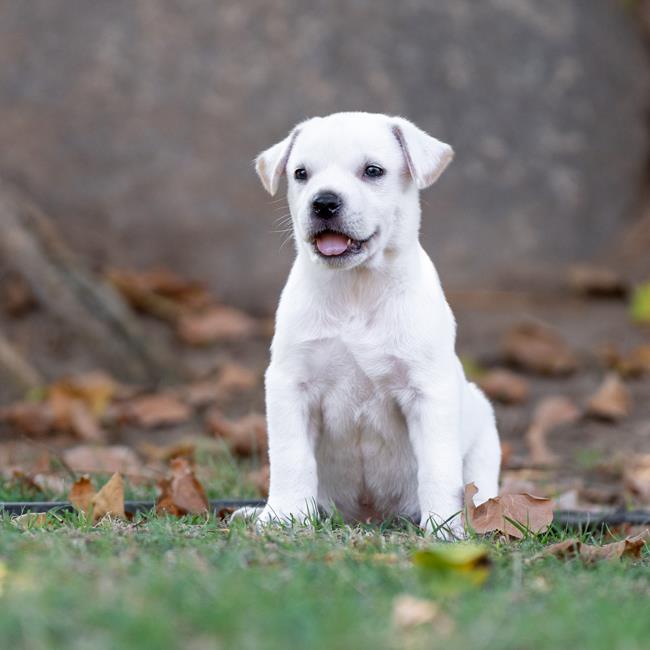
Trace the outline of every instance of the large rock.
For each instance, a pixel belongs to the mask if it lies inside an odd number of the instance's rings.
[[[291,244],[284,246],[273,220],[285,213],[285,203],[270,201],[255,178],[251,162],[257,152],[285,135],[291,125],[307,116],[351,108],[403,114],[455,146],[458,158],[439,184],[425,194],[423,237],[449,287],[499,286],[530,280],[550,282],[565,262],[598,253],[618,230],[636,191],[645,153],[646,63],[632,19],[615,0],[401,0],[331,0],[326,5],[298,0],[215,2],[208,0],[29,0],[0,0],[0,172],[24,185],[58,220],[69,241],[97,265],[167,266],[208,281],[226,300],[264,310],[273,307],[292,256]]]

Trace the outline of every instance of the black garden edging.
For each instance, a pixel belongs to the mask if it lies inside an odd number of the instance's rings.
[[[576,510],[559,510],[554,512],[554,524],[564,528],[573,528],[594,529],[617,526],[625,524],[639,526],[650,525],[650,511],[636,510],[627,511],[623,510],[608,512],[592,512]],[[30,512],[38,513],[62,511],[71,511],[73,507],[70,502],[62,501],[58,502],[0,502],[0,514],[5,513],[13,515],[18,515]],[[225,499],[223,500],[210,500],[210,508],[216,514],[224,509],[248,506],[263,506],[266,502],[258,500],[247,500]],[[152,510],[155,506],[154,501],[126,501],[125,506],[126,513],[133,513]]]

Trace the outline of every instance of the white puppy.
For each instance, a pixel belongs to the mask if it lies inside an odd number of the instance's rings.
[[[479,489],[478,501],[497,496],[500,448],[492,407],[477,387],[467,381],[455,351],[455,323],[435,269],[418,240],[420,217],[419,191],[434,183],[452,159],[453,150],[403,118],[367,113],[340,113],[299,123],[287,137],[258,156],[255,166],[264,186],[273,196],[285,171],[297,255],[279,304],[266,387],[270,464],[270,492],[267,506],[257,513],[258,521],[301,520],[318,508],[329,512],[335,507],[346,520],[380,520],[402,515],[446,536],[462,536],[461,512],[463,485],[473,481]]]

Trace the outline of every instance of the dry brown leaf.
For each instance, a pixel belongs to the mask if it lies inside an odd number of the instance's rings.
[[[218,305],[202,312],[182,314],[178,322],[177,332],[181,340],[191,345],[201,346],[219,342],[241,340],[255,336],[258,331],[257,321],[240,310],[228,306]]]
[[[506,334],[503,344],[503,352],[506,360],[528,371],[544,375],[561,376],[573,372],[577,366],[576,358],[558,332],[548,327],[535,323],[524,322],[515,326]]]
[[[37,300],[27,282],[20,274],[8,273],[2,284],[2,294],[0,298],[4,311],[9,315],[16,318],[25,315],[37,306]]]
[[[603,560],[616,560],[624,558],[639,559],[645,545],[650,537],[650,531],[646,530],[640,534],[633,537],[628,537],[623,540],[600,546],[594,545],[588,545],[575,538],[571,538],[547,547],[539,553],[531,557],[529,562],[545,557],[551,556],[563,559],[578,557],[588,563],[592,563]]]
[[[48,390],[48,398],[58,397],[81,401],[89,408],[93,416],[100,418],[104,413],[108,405],[120,388],[119,384],[111,377],[103,371],[93,371],[61,379],[50,386]]]
[[[55,425],[55,418],[53,410],[49,404],[45,402],[34,403],[30,402],[21,402],[0,409],[0,422],[19,432],[29,436],[37,437],[46,435],[52,431]]]
[[[262,414],[252,413],[235,420],[230,420],[224,417],[218,409],[213,408],[208,413],[206,417],[207,426],[214,435],[225,440],[233,452],[242,456],[249,456],[256,453],[266,456],[267,446],[266,419]]]
[[[594,395],[589,399],[586,410],[587,414],[599,418],[611,421],[617,421],[628,416],[631,410],[632,405],[630,393],[625,385],[616,373],[610,373],[606,377]]]
[[[246,367],[234,362],[226,362],[220,369],[217,381],[219,388],[219,392],[227,396],[240,392],[245,392],[254,388],[259,384],[259,375]]]
[[[207,512],[209,505],[205,491],[203,487],[196,477],[189,462],[183,458],[175,458],[170,462],[171,476],[159,482],[160,495],[157,501],[156,508],[158,512],[164,512],[178,516],[191,513],[196,514]]]
[[[531,423],[525,435],[525,439],[529,450],[529,460],[531,464],[540,466],[553,464],[556,460],[556,456],[548,446],[547,437],[550,432],[558,427],[576,422],[581,414],[578,408],[568,398],[561,396],[551,396],[541,400],[534,410]]]
[[[153,428],[176,425],[188,421],[192,415],[191,409],[176,396],[171,393],[162,393],[134,398],[119,405],[116,409],[116,416],[118,420],[125,421],[146,428]]]
[[[545,531],[553,520],[553,502],[549,499],[526,494],[509,494],[489,499],[478,507],[474,505],[473,497],[478,493],[478,489],[473,482],[465,486],[465,505],[467,522],[476,533],[482,534],[497,531],[519,539],[524,537],[522,531],[510,521],[517,522],[534,534]]]
[[[96,522],[108,515],[118,517],[123,519],[126,518],[124,507],[124,490],[123,479],[120,473],[115,473],[111,478],[95,495],[92,499],[93,521]]]
[[[193,310],[202,309],[214,303],[214,299],[202,284],[184,279],[165,269],[156,269],[143,272],[119,270],[110,270],[107,274],[108,279],[134,309],[174,323],[182,313]]]
[[[258,469],[248,473],[247,479],[250,484],[255,487],[259,494],[264,498],[268,497],[270,476],[270,465],[265,465]]]
[[[118,445],[105,447],[89,445],[79,445],[65,450],[62,455],[65,463],[72,471],[80,473],[106,473],[139,474],[143,468],[137,456],[129,447]]]
[[[519,404],[523,403],[528,399],[530,392],[529,384],[527,380],[517,374],[505,369],[495,369],[487,372],[478,379],[477,383],[489,398],[507,404]]]
[[[650,454],[642,454],[628,460],[623,471],[623,478],[626,489],[633,495],[646,504],[650,504]]]
[[[86,475],[75,481],[69,492],[69,500],[76,509],[88,514],[93,498],[95,495],[95,490],[89,477]]]
[[[598,297],[623,297],[627,294],[628,288],[627,284],[615,270],[609,268],[587,265],[575,265],[569,271],[569,286],[575,292],[582,295]]]

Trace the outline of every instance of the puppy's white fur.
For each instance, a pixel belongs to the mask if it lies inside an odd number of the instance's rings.
[[[453,157],[452,149],[402,118],[366,113],[340,113],[300,123],[284,140],[259,155],[256,169],[266,189],[275,195],[282,174],[288,175],[288,195],[297,255],[278,307],[271,362],[265,377],[271,473],[268,505],[257,514],[260,522],[289,519],[302,520],[317,507],[330,512],[334,507],[349,521],[405,516],[436,531],[445,521],[446,535],[462,535],[461,517],[463,484],[474,481],[479,489],[477,502],[497,496],[500,450],[492,407],[478,388],[467,381],[455,351],[455,323],[435,269],[418,240],[420,217],[419,191],[435,182]],[[314,243],[313,197],[321,191],[334,192],[344,200],[336,228],[354,240],[366,241],[355,254],[329,258],[320,254]],[[386,173],[380,178],[366,178],[363,171],[368,164],[378,164]],[[305,168],[307,180],[293,179],[296,168]]]

